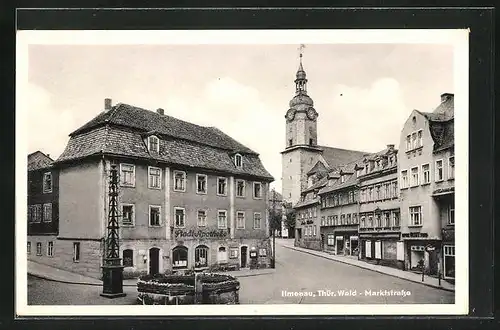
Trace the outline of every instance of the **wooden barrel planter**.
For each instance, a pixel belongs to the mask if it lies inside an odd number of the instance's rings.
[[[239,304],[239,288],[240,284],[238,280],[232,276],[224,274],[208,273],[198,273],[200,274],[174,275],[159,275],[153,276],[149,275],[141,276],[138,280],[137,284],[138,298],[138,303],[145,305],[174,305],[197,304]]]

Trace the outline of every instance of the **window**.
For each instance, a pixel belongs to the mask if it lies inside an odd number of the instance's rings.
[[[347,224],[352,224],[352,223],[351,220],[352,222],[351,218],[351,214],[347,214]]]
[[[125,249],[122,254],[123,262],[123,266],[126,267],[133,267],[133,250],[131,249]]]
[[[412,149],[417,148],[417,133],[415,132],[413,133],[412,134]]]
[[[418,141],[417,143],[418,147],[424,146],[423,145],[422,130],[419,130],[417,133],[418,137]]]
[[[354,224],[358,224],[358,218],[357,214],[353,214],[352,217],[352,223]]]
[[[392,214],[393,226],[395,227],[399,227],[400,225],[400,223],[399,212],[393,212]]]
[[[290,139],[288,141],[288,146],[291,147],[293,143],[293,141],[294,140]]]
[[[245,197],[245,181],[243,180],[236,180],[236,196],[239,197]]]
[[[411,144],[411,135],[407,135],[406,140],[406,150],[408,151],[412,149]]]
[[[227,178],[225,178],[219,177],[217,180],[217,194],[221,196],[226,196],[227,194]]]
[[[80,242],[74,242],[73,245],[73,262],[79,262],[80,260]]]
[[[408,172],[407,170],[403,170],[402,172],[401,170],[401,189],[407,188],[408,186]]]
[[[436,164],[435,181],[438,182],[438,181],[442,181],[444,177],[443,168],[443,160],[438,160],[437,159]]]
[[[31,254],[31,242],[27,242],[27,253],[28,255]]]
[[[341,225],[344,225],[345,223],[345,214],[342,214],[340,218],[341,218]]]
[[[421,184],[429,184],[430,182],[430,166],[429,164],[426,164],[422,165],[423,183]]]
[[[188,257],[188,250],[186,247],[182,246],[176,246],[172,251],[172,260],[173,264],[172,265],[174,269],[185,268],[187,267]]]
[[[43,178],[43,193],[51,193],[52,191],[52,173],[50,172],[46,172],[48,173],[44,173]]]
[[[154,167],[149,167],[148,170],[149,174],[149,178],[148,187],[154,189],[161,189],[161,185],[162,171],[160,168]]]
[[[418,186],[419,184],[419,174],[418,167],[415,167],[411,169],[411,186]]]
[[[183,228],[185,225],[185,209],[183,208],[175,207],[174,209],[175,227],[179,228]]]
[[[381,216],[382,215],[378,214],[376,216],[376,227],[378,228],[382,226],[381,221]]]
[[[32,222],[39,223],[42,221],[42,206],[41,204],[38,204],[30,206],[32,209]]]
[[[238,258],[238,248],[231,248],[230,251],[230,258]]]
[[[203,245],[201,245],[195,248],[195,268],[208,267],[208,247]]]
[[[206,210],[198,210],[197,213],[197,225],[201,227],[203,227],[207,225],[207,214]]]
[[[50,240],[47,244],[47,256],[52,257],[53,257],[53,242],[51,241]]]
[[[392,184],[392,194],[393,198],[399,197],[398,196],[398,194],[397,181],[394,181]]]
[[[36,245],[36,254],[37,256],[41,256],[42,254],[42,244],[41,242],[37,242]]]
[[[227,211],[225,210],[219,210],[218,213],[218,228],[221,229],[226,229],[227,227]]]
[[[43,205],[43,221],[46,222],[51,222],[52,220],[52,203],[47,203]]]
[[[369,215],[371,216],[368,216],[368,222],[367,227],[368,227],[372,228],[373,226],[373,216]]]
[[[360,227],[364,228],[366,226],[365,221],[365,216],[361,216],[360,219]]]
[[[218,262],[221,263],[227,263],[227,251],[225,247],[219,247],[218,252]]]
[[[148,148],[151,153],[151,151],[155,152],[159,152],[159,139],[155,136],[150,136],[148,139]]]
[[[376,186],[375,189],[375,200],[379,200],[380,198],[380,186]]]
[[[135,187],[135,167],[134,165],[126,164],[120,164],[120,168],[121,178],[120,176],[121,186]]]
[[[159,206],[151,206],[150,204],[149,209],[149,222],[150,226],[160,226],[161,224],[160,217],[160,213],[161,207]]]
[[[253,185],[253,196],[255,199],[259,199],[262,198],[262,184],[258,182],[254,182]]]
[[[448,167],[448,179],[454,179],[455,166],[454,157],[454,156],[450,156],[452,157],[449,157],[448,162],[449,166]]]
[[[327,245],[332,246],[336,245],[335,244],[335,239],[334,234],[328,234],[327,239]]]
[[[134,216],[135,214],[134,209],[134,205],[132,204],[122,204],[122,225],[127,226],[133,226],[134,224]]]
[[[238,167],[242,167],[242,156],[240,154],[236,154],[235,157],[235,166]]]
[[[422,225],[421,206],[413,206],[415,207],[410,207],[410,217],[411,225],[414,226],[420,226]]]
[[[449,205],[448,214],[448,224],[450,225],[454,225],[454,201]]]
[[[261,214],[259,213],[254,213],[254,217],[253,226],[254,229],[261,229]]]
[[[202,194],[206,194],[207,192],[207,175],[199,174],[196,175],[197,187],[197,193]]]
[[[245,227],[245,212],[241,211],[238,211],[237,214],[237,225],[236,223],[237,229],[244,229]]]
[[[174,191],[186,192],[185,191],[185,190],[186,184],[185,186],[186,178],[186,173],[183,171],[174,171]]]
[[[383,226],[386,227],[390,227],[390,213],[388,212],[387,211],[384,215],[384,222]]]
[[[383,196],[387,199],[392,198],[390,188],[390,183],[388,183],[384,185],[385,189],[385,196]]]

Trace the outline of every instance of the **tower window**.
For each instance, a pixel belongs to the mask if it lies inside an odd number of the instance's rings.
[[[313,145],[313,139],[309,139],[309,145]]]
[[[288,146],[291,147],[293,142],[292,138],[291,140],[290,138],[288,141]]]

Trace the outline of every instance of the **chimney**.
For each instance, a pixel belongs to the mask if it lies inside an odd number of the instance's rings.
[[[159,107],[156,111],[158,114],[163,115],[164,115],[164,109],[160,108]]]
[[[395,145],[393,144],[387,144],[387,149],[394,149]]]
[[[450,93],[443,93],[441,96],[441,103],[451,100],[453,100],[454,96],[454,94]]]
[[[104,109],[105,111],[109,111],[111,109],[112,105],[112,100],[109,98],[105,98],[104,103]]]

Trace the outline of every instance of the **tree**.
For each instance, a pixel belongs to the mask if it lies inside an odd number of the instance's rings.
[[[275,205],[276,207],[271,206],[269,210],[269,222],[270,220],[269,227],[270,233],[268,234],[272,235],[273,231],[276,231],[280,232],[282,228],[281,229],[282,216],[281,203],[279,203]]]
[[[290,238],[294,238],[295,233],[296,219],[296,212],[292,207],[290,204],[286,204],[285,207],[285,225],[288,230],[289,235],[287,236]]]

